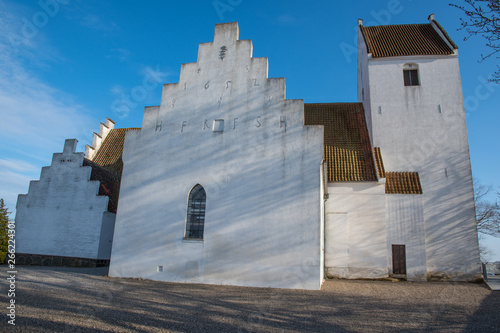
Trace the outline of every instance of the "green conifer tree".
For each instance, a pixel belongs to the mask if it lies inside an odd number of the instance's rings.
[[[0,198],[0,264],[4,264],[6,256],[8,249],[8,227],[9,221],[8,216],[10,213],[6,207],[5,208],[4,200]]]

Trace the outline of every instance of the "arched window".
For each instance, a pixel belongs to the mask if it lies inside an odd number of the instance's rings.
[[[187,213],[186,227],[185,238],[203,239],[204,225],[205,219],[206,197],[206,193],[204,189],[201,185],[197,184],[197,185],[193,187],[189,194]]]
[[[403,66],[404,81],[404,85],[407,86],[416,86],[420,85],[419,80],[418,65],[413,63],[408,63]]]

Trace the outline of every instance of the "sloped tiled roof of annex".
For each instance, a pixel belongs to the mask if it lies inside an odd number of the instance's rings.
[[[431,24],[408,24],[406,25],[390,25],[366,27],[360,26],[367,48],[367,52],[372,54],[373,58],[384,57],[424,55],[449,55],[455,53],[433,27]],[[451,45],[456,49],[456,46],[443,28],[435,21],[434,22],[441,31]]]
[[[386,179],[385,194],[423,194],[418,172],[386,172]]]
[[[126,132],[133,130],[138,130],[141,128],[121,128],[117,129],[112,129],[106,137],[102,143],[98,151],[93,158],[92,161],[97,164],[118,174],[121,179],[121,175],[123,164],[122,159],[124,141]]]
[[[305,104],[304,109],[305,125],[324,125],[324,158],[327,162],[328,170],[328,182],[343,181],[378,181],[370,142],[365,119],[363,105],[360,103],[327,103],[325,104]]]
[[[378,177],[381,178],[386,178],[386,174],[382,159],[381,152],[379,147],[374,147],[374,155],[377,168]]]
[[[385,194],[423,194],[422,187],[420,181],[418,172],[386,172],[384,166],[380,147],[374,147],[374,154],[379,178],[386,178],[385,187]]]

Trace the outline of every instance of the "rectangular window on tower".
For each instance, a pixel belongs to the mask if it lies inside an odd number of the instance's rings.
[[[404,75],[404,85],[407,86],[418,86],[419,84],[418,70],[416,69],[406,69],[403,71]]]

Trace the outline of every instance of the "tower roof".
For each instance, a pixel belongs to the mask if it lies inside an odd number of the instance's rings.
[[[454,54],[454,50],[450,47],[457,48],[455,44],[441,26],[435,20],[431,20],[430,24],[389,25],[379,26],[363,27],[360,23],[360,29],[367,47],[367,53],[371,53],[374,58],[387,57],[425,55],[447,55]]]

